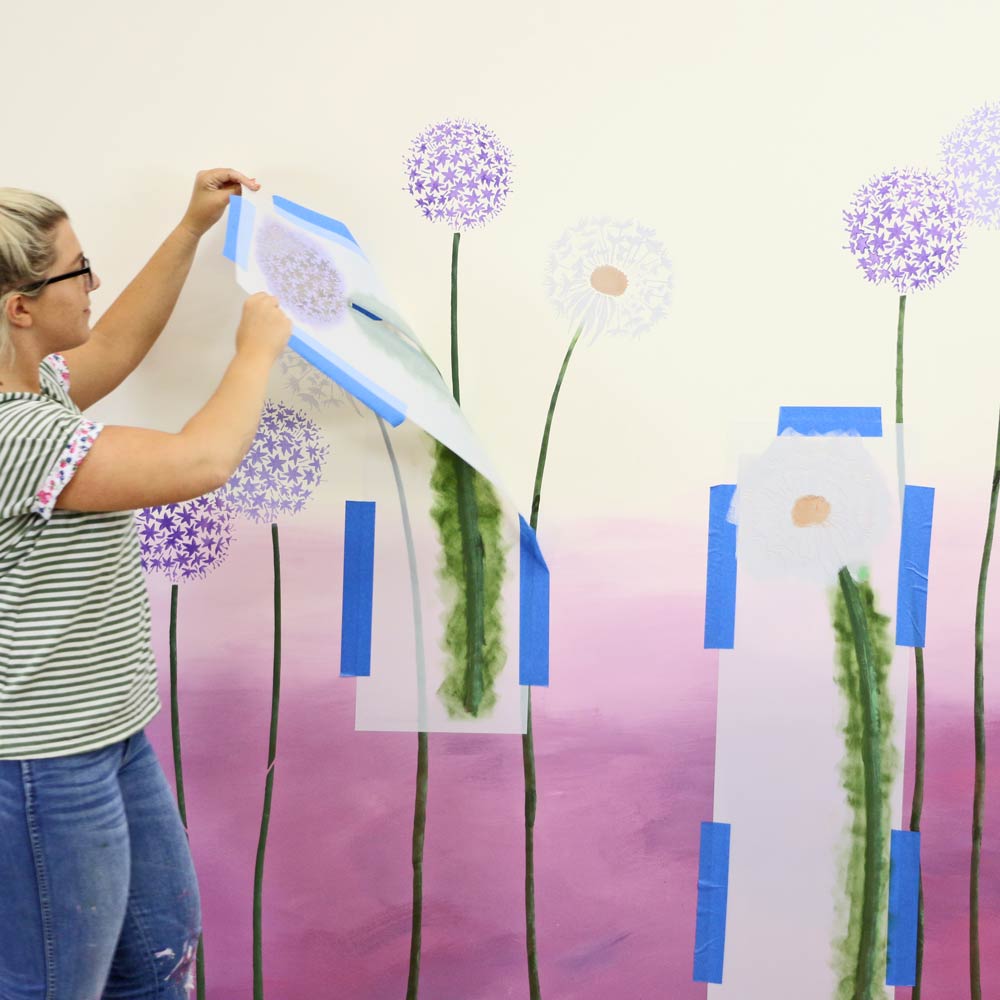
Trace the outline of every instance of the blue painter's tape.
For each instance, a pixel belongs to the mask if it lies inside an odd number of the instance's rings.
[[[345,525],[340,676],[345,677],[367,677],[371,675],[371,658],[374,570],[374,552],[376,504],[370,501],[346,501]]]
[[[923,648],[925,644],[928,580],[934,500],[935,492],[933,488],[907,485],[904,492],[901,539],[900,545],[897,606],[896,645]]]
[[[891,830],[888,928],[886,986],[914,986],[916,979],[918,914],[920,878],[920,832]]]
[[[299,328],[295,327],[288,346],[394,427],[398,426],[406,419],[406,404],[377,385],[363,374]]]
[[[737,574],[736,553],[736,525],[728,521],[728,514],[736,488],[733,484],[711,486],[710,499],[704,642],[705,649],[734,649]]]
[[[782,406],[779,411],[778,434],[790,431],[805,435],[840,434],[854,434],[864,437],[882,437],[881,407],[808,407]]]
[[[248,266],[249,248],[254,226],[255,208],[252,203],[236,195],[231,195],[230,200],[225,241],[222,254],[245,271]]]
[[[362,250],[348,227],[338,220],[326,216],[279,196],[273,196],[273,203],[277,213],[300,227],[320,237],[334,241],[364,257]]]
[[[520,605],[519,644],[519,685],[549,686],[549,641],[550,577],[548,568],[539,546],[535,532],[524,518],[520,516]]]
[[[701,829],[693,981],[721,984],[723,979],[728,890],[731,825],[726,823],[702,822]]]

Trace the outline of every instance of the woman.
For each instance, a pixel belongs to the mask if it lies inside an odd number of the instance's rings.
[[[199,172],[184,218],[91,331],[89,294],[101,286],[62,208],[45,198],[15,189],[0,189],[0,999],[187,997],[200,928],[199,896],[188,845],[170,789],[142,729],[159,709],[148,604],[132,510],[190,499],[222,486],[248,451],[260,418],[268,375],[290,336],[291,324],[272,296],[258,294],[247,299],[236,335],[236,353],[212,398],[176,433],[95,424],[80,413],[120,384],[138,365],[165,326],[192,263],[199,239],[222,217],[231,194],[259,184],[232,169]]]

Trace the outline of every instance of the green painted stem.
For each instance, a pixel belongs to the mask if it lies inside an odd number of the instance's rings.
[[[864,881],[860,939],[855,978],[854,1000],[870,1000],[875,968],[879,901],[884,848],[881,781],[882,775],[881,746],[881,729],[876,672],[866,615],[857,586],[848,569],[844,567],[837,574],[850,619],[859,674],[863,730],[861,749],[864,775],[865,840]]]
[[[979,909],[980,867],[985,799],[986,765],[986,736],[984,706],[984,631],[987,584],[1000,490],[1000,422],[998,422],[997,442],[989,514],[978,585],[975,625],[974,713],[975,737],[975,786],[974,793],[970,885],[970,976],[972,1000],[982,1000]]]
[[[474,471],[459,455],[452,455],[456,473],[458,514],[462,543],[466,608],[466,666],[463,695],[463,704],[467,712],[474,717],[478,715],[485,691],[485,662],[484,549],[479,527],[475,490]],[[458,328],[458,268],[460,232],[453,233],[451,267],[451,366],[453,395],[457,404],[461,404]]]
[[[412,889],[412,912],[409,968],[406,1000],[417,1000],[420,968],[422,932],[423,860],[426,823],[429,759],[427,732],[418,732],[418,750],[415,801],[411,859],[413,872]]]
[[[269,741],[265,790],[255,867],[253,903],[253,992],[254,1000],[263,1000],[264,992],[262,958],[262,897],[264,866],[272,798],[277,740],[281,668],[281,600],[280,557],[278,527],[276,523],[271,524],[273,558],[274,588],[274,624],[272,690]]]
[[[899,301],[897,328],[897,354],[896,377],[896,424],[903,424],[903,349],[906,296],[901,294]]]
[[[522,739],[522,749],[525,789],[525,903],[527,954],[530,1000],[540,1000],[541,994],[537,951],[534,864],[534,828],[537,806],[537,780],[533,741],[531,702],[531,692],[529,687],[526,731]],[[531,507],[530,523],[533,530],[537,530],[542,485],[551,430],[558,397],[574,350],[584,329],[581,324],[572,338],[566,353],[552,393],[539,453]]]
[[[188,826],[182,764],[178,689],[177,623],[178,611],[179,587],[176,583],[171,586],[171,598],[169,628],[169,656],[171,727],[173,758],[178,810],[186,835]],[[196,965],[197,1000],[205,1000],[205,985],[203,937],[199,936]]]
[[[573,352],[582,334],[582,324],[576,331],[572,338],[562,363],[552,394],[542,438],[536,470],[530,519],[531,527],[537,529],[541,495],[541,490],[552,424],[559,395]]]

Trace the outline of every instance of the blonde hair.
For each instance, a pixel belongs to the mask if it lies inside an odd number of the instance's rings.
[[[6,312],[7,300],[22,287],[42,280],[56,258],[55,231],[57,224],[68,217],[64,209],[47,197],[17,188],[0,188],[0,363],[8,363],[14,358]]]

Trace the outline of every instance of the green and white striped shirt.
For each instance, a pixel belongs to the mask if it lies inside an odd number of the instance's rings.
[[[68,394],[69,373],[61,355],[51,355],[40,366],[41,393],[16,392],[0,393],[0,759],[55,757],[97,749],[123,739],[144,727],[160,708],[151,638],[149,603],[132,512],[89,513],[55,509],[54,503],[103,427],[84,418]]]

